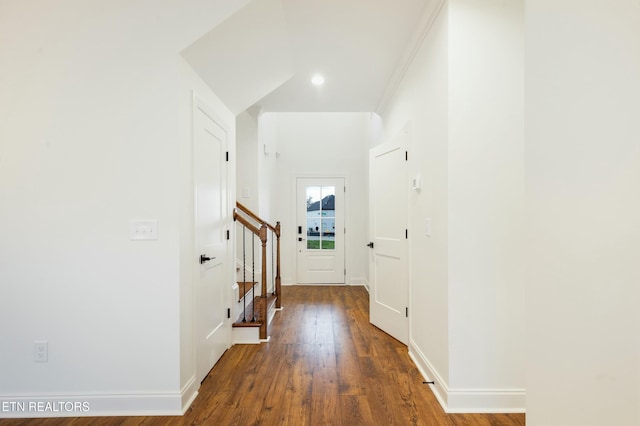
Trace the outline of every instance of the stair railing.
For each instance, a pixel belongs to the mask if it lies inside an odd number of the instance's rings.
[[[252,307],[251,322],[260,321],[260,339],[268,339],[268,322],[269,318],[268,307],[268,292],[276,297],[276,309],[282,308],[282,300],[280,270],[280,225],[278,221],[274,227],[260,218],[239,202],[237,206],[233,213],[233,218],[243,226],[243,286],[246,286],[246,280],[245,229],[251,232],[252,260],[252,282],[251,295],[253,302]],[[259,237],[261,244],[261,292],[259,298],[255,298],[254,292],[255,274],[255,237]],[[267,248],[269,239],[271,239],[271,276],[268,278],[267,265],[268,259]],[[247,295],[246,288],[243,288],[244,298],[244,306],[243,321],[246,322],[246,299]],[[262,316],[256,320],[256,302],[260,304],[258,310]],[[277,254],[274,256],[273,247],[274,240],[276,240]],[[274,262],[275,264],[275,277],[274,274]]]
[[[278,220],[275,226],[270,224],[262,219],[241,203],[237,202],[236,205],[236,209],[250,218],[257,223],[266,225],[268,233],[267,240],[271,240],[271,293],[277,297],[276,302],[276,308],[278,309],[282,308],[281,275],[281,250],[280,246],[281,226],[280,222]],[[274,241],[276,245],[276,251],[274,254]]]

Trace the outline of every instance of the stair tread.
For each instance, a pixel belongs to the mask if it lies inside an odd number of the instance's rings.
[[[233,327],[258,327],[262,325],[262,321],[266,319],[266,315],[262,315],[261,308],[261,304],[256,302],[262,297],[257,295],[254,300],[246,306],[245,311],[246,318],[246,322],[243,322],[243,317],[242,313],[237,320],[233,323]],[[267,311],[276,303],[277,297],[268,293],[267,300]],[[251,322],[252,306],[255,303],[256,308],[255,311],[256,322]]]

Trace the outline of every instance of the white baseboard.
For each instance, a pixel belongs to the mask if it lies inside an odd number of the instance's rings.
[[[436,398],[444,410],[448,413],[448,404],[447,397],[448,395],[446,383],[441,377],[425,356],[417,345],[410,338],[409,347],[409,357],[413,360],[425,381],[432,381],[436,382],[430,386]]]
[[[181,392],[182,408],[182,415],[186,412],[193,402],[197,396],[200,385],[194,376],[192,376],[183,387]]]
[[[189,389],[185,388],[185,398],[179,393],[137,394],[100,394],[86,395],[78,394],[34,395],[15,397],[1,397],[0,418],[88,417],[107,416],[179,416],[184,414],[185,400],[189,405],[196,395],[187,396],[191,389],[189,385]]]
[[[449,392],[449,400],[448,413],[526,413],[525,405],[526,393],[524,389],[451,389]]]
[[[525,413],[526,390],[522,389],[472,389],[450,388],[412,339],[409,345],[409,354],[426,381],[434,381],[435,383],[430,385],[433,392],[445,412],[450,413]]]
[[[366,278],[364,277],[352,277],[351,276],[349,285],[354,286],[366,286]]]

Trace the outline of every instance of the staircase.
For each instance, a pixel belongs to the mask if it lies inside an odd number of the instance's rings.
[[[269,327],[276,312],[282,309],[280,266],[280,238],[281,230],[279,221],[274,226],[261,219],[257,215],[238,202],[233,215],[238,227],[238,235],[242,237],[241,249],[242,253],[237,270],[237,282],[234,288],[237,292],[236,320],[233,325],[233,344],[255,344],[270,340]]]

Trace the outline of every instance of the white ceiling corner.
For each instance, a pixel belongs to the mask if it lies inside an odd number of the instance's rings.
[[[430,24],[429,17],[439,10],[443,0],[326,0],[313,2],[306,0],[254,0],[182,52],[186,59],[227,106],[236,114],[252,106],[263,112],[372,112],[383,108],[402,78]],[[323,74],[326,80],[324,86],[316,87],[310,84],[310,77],[317,72]]]
[[[235,14],[210,31],[182,52],[183,56],[234,114],[238,114],[254,104],[260,99],[294,76],[292,56],[282,0],[254,0]]]

